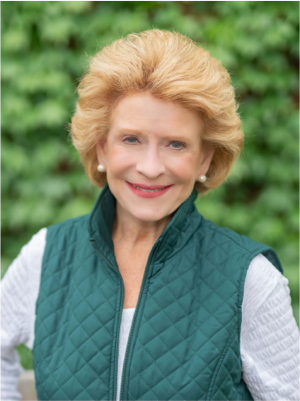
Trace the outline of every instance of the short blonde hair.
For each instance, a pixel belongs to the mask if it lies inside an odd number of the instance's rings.
[[[105,138],[109,130],[111,111],[119,100],[130,94],[147,91],[157,98],[176,102],[187,108],[198,112],[203,121],[201,136],[204,145],[213,147],[215,151],[210,167],[206,175],[207,179],[205,183],[196,182],[195,187],[199,193],[204,193],[220,185],[228,176],[233,164],[243,148],[243,134],[235,100],[234,90],[230,83],[230,76],[224,67],[205,50],[199,47],[190,39],[178,33],[154,29],[135,34],[130,34],[125,38],[120,39],[105,47],[92,58],[88,72],[82,79],[78,88],[79,97],[76,110],[71,122],[71,132],[73,143],[77,150],[84,165],[87,176],[97,186],[102,187],[106,182],[106,174],[97,172],[97,159],[95,146],[98,141]]]

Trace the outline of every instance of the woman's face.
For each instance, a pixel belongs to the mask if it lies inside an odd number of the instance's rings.
[[[213,155],[213,151],[201,147],[201,118],[194,112],[189,110],[174,102],[160,100],[147,93],[130,95],[121,100],[112,113],[110,130],[105,141],[97,144],[97,155],[99,163],[105,166],[107,174],[107,179],[110,189],[117,201],[117,209],[118,215],[137,222],[157,222],[168,221],[173,213],[189,196],[199,175],[206,174]]]

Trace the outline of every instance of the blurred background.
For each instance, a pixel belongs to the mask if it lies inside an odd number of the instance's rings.
[[[217,57],[229,71],[236,91],[246,139],[245,149],[227,182],[217,189],[197,200],[197,207],[206,218],[273,247],[282,261],[285,275],[289,279],[294,313],[299,323],[298,216],[298,108],[299,104],[298,67],[299,2],[279,2],[157,1],[118,1],[108,2],[72,1],[66,2],[26,1],[22,2],[2,2],[2,254],[2,275],[25,243],[41,228],[90,211],[99,192],[87,179],[68,135],[68,127],[76,102],[76,87],[88,64],[88,58],[105,45],[126,34],[153,28],[175,30],[190,37]],[[19,346],[23,366],[29,370],[32,366],[31,353],[23,346]]]

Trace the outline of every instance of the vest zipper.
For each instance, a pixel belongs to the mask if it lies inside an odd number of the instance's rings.
[[[160,238],[157,243],[153,247],[148,259],[145,269],[144,273],[141,287],[137,304],[133,318],[128,338],[125,354],[123,365],[121,381],[120,392],[120,401],[123,401],[124,399],[123,395],[124,391],[125,380],[126,374],[127,363],[129,351],[130,350],[131,340],[133,333],[136,320],[138,314],[138,310],[141,303],[142,298],[145,285],[148,278],[148,272],[153,258],[158,248],[159,243],[161,242],[162,238]],[[116,392],[115,395],[114,400],[116,400]],[[119,330],[120,332],[120,328],[119,326]]]
[[[94,240],[90,240],[90,242],[98,255],[116,272],[118,273],[121,285],[121,292],[120,296],[119,309],[118,326],[115,347],[115,360],[114,364],[113,385],[113,389],[112,400],[116,400],[117,390],[118,365],[119,343],[120,330],[122,314],[124,299],[124,285],[122,277],[118,268],[117,270],[99,250],[96,246]]]
[[[117,396],[117,388],[118,368],[119,347],[119,342],[121,323],[124,300],[124,285],[122,277],[120,273],[119,272],[119,277],[121,285],[121,291],[119,307],[118,325],[117,332],[115,347],[115,361],[114,366],[113,387],[113,395],[112,400],[116,400]]]
[[[131,326],[128,338],[125,354],[123,365],[121,381],[120,396],[120,401],[123,401],[124,385],[126,374],[128,355],[130,348],[131,340],[134,329],[135,323],[142,297],[144,289],[148,276],[148,272],[152,261],[158,249],[158,247],[163,238],[161,237],[154,246],[151,251],[146,265],[138,300]],[[117,385],[118,367],[119,345],[119,339],[122,313],[119,312],[118,326],[116,342],[115,351],[115,356],[113,386],[113,395],[112,399],[117,401]],[[118,273],[121,285],[121,294],[120,299],[119,310],[123,311],[124,295],[124,285],[122,277],[118,269],[115,268],[107,259],[97,248],[94,240],[90,240],[92,245],[100,257],[103,259]]]

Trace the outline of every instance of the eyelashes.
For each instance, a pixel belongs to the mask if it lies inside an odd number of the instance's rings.
[[[186,146],[184,142],[178,141],[171,141],[170,143],[170,147],[173,149],[177,150],[181,150],[185,148]]]
[[[137,138],[133,136],[131,136],[123,138],[123,142],[125,143],[132,144],[138,143],[138,139]]]
[[[176,151],[182,150],[186,148],[186,144],[184,142],[173,140],[175,141],[170,141],[167,143],[167,147],[171,148],[173,150],[178,150]],[[123,138],[122,141],[123,142],[130,145],[135,145],[141,143],[137,137],[133,136],[127,136]]]

